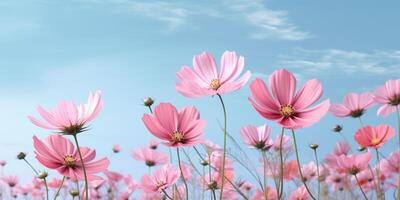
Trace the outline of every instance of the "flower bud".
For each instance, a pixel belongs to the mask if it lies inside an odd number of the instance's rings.
[[[149,107],[153,105],[154,101],[151,97],[148,97],[144,99],[143,102],[145,106]]]
[[[320,146],[317,144],[310,144],[310,148],[314,150],[315,150]]]
[[[337,133],[342,132],[340,131],[344,128],[340,125],[335,125],[332,129],[332,131]]]
[[[358,151],[362,152],[363,151],[367,148],[364,148],[366,147],[360,146],[358,147]]]
[[[38,178],[41,179],[45,179],[48,175],[48,173],[44,171],[42,173],[41,171],[38,175]]]
[[[75,189],[71,189],[69,192],[69,194],[73,197],[75,197],[79,195],[79,191]]]
[[[202,160],[200,161],[201,165],[206,166],[209,164],[207,160]]]
[[[26,155],[26,153],[22,152],[20,152],[17,156],[18,159],[21,160],[25,159]]]

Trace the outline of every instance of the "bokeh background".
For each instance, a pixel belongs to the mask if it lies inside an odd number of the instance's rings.
[[[109,169],[132,174],[137,181],[148,170],[144,165],[130,158],[131,150],[146,145],[152,137],[141,122],[141,116],[148,111],[142,104],[143,97],[151,96],[158,102],[170,102],[179,107],[194,105],[200,110],[202,117],[209,122],[204,137],[222,145],[222,135],[218,123],[223,117],[218,99],[209,97],[197,99],[188,99],[177,93],[174,85],[176,81],[175,74],[183,65],[191,65],[193,56],[207,50],[214,54],[218,63],[224,50],[233,50],[245,57],[245,68],[253,73],[253,77],[261,77],[266,80],[271,72],[279,68],[285,68],[295,73],[300,84],[311,78],[317,78],[322,82],[324,89],[323,99],[329,98],[333,102],[340,102],[344,95],[350,92],[372,91],[387,80],[400,78],[400,58],[399,41],[400,29],[398,25],[400,1],[375,2],[361,1],[338,1],[240,0],[171,1],[103,0],[82,0],[60,1],[30,0],[12,1],[0,1],[0,158],[9,162],[4,172],[19,175],[26,181],[30,180],[31,172],[27,166],[15,158],[19,151],[28,152],[28,157],[37,167],[32,146],[32,136],[45,137],[50,133],[33,125],[27,120],[28,115],[38,116],[36,108],[39,104],[47,108],[55,106],[60,100],[69,99],[78,103],[85,102],[89,91],[103,90],[104,110],[91,126],[91,130],[80,135],[81,145],[96,148],[99,156],[109,156],[112,161]],[[334,124],[343,124],[345,137],[352,139],[356,129],[361,126],[357,120],[335,118],[328,113],[318,124],[297,132],[302,163],[311,161],[313,153],[307,145],[318,142],[320,157],[328,153],[341,138],[330,131]],[[228,111],[228,131],[241,143],[238,130],[241,126],[249,124],[259,125],[266,124],[273,126],[273,137],[279,133],[279,127],[259,116],[248,102],[249,90],[247,84],[242,90],[224,96]],[[376,116],[376,107],[368,110],[363,122],[374,125],[385,123],[396,127],[394,115],[385,118]],[[120,144],[123,149],[121,154],[111,155],[112,144]],[[382,148],[385,153],[396,148],[394,138]],[[248,174],[241,168],[237,167],[238,177],[247,178]],[[247,150],[256,164],[258,152]]]

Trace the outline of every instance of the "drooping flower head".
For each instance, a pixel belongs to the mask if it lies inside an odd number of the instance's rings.
[[[77,106],[74,102],[70,101],[61,101],[58,106],[51,110],[52,111],[47,111],[40,106],[38,107],[38,111],[40,115],[44,121],[40,121],[35,118],[31,116],[28,117],[32,123],[40,127],[51,130],[58,131],[63,134],[75,135],[86,130],[88,125],[100,112],[102,108],[103,103],[100,91],[96,91],[94,94],[90,93],[86,104],[82,104]]]
[[[240,131],[242,137],[245,143],[251,147],[254,148],[261,150],[267,150],[271,148],[273,144],[269,137],[271,131],[271,127],[264,125],[259,127],[251,126],[253,125],[249,125],[241,128]]]
[[[39,140],[36,136],[33,136],[34,145],[36,157],[39,162],[47,168],[56,170],[62,175],[70,178],[74,180],[84,180],[84,176],[83,169],[79,156],[78,151],[70,140],[67,139],[60,135],[54,134],[46,137],[44,141]],[[108,168],[109,160],[105,157],[96,161],[93,161],[96,155],[96,151],[92,149],[85,147],[80,147],[84,164],[87,174],[88,180],[99,179],[101,178],[95,175],[96,174],[104,171]]]
[[[141,179],[140,187],[143,191],[148,192],[161,192],[176,183],[180,176],[180,172],[179,170],[175,170],[173,166],[169,164],[167,164],[155,171],[153,175],[147,174],[143,175]]]
[[[361,117],[368,108],[372,107],[375,103],[373,98],[373,94],[368,92],[365,92],[361,94],[351,93],[345,96],[342,104],[332,104],[329,110],[334,116],[339,117],[346,117],[350,116],[354,118],[356,118]]]
[[[218,70],[213,56],[206,52],[193,57],[193,69],[185,65],[176,75],[179,80],[176,86],[178,92],[187,97],[194,98],[219,94],[223,94],[235,91],[244,86],[252,74],[248,70],[241,78],[237,79],[243,70],[244,64],[244,58],[241,56],[238,58],[235,52],[225,51],[221,59],[221,68]]]
[[[400,79],[396,79],[398,80],[388,80],[384,85],[377,89],[374,93],[374,101],[380,104],[384,105],[380,107],[377,112],[378,115],[386,116],[396,111],[396,108],[400,110]]]
[[[394,136],[395,133],[393,128],[387,125],[380,125],[375,127],[371,126],[366,126],[359,129],[356,133],[354,137],[358,144],[364,147],[380,148],[387,140]]]
[[[322,92],[322,88],[320,82],[317,80],[308,80],[296,94],[296,79],[292,73],[284,69],[273,72],[269,77],[271,92],[266,85],[263,80],[258,78],[253,81],[250,86],[251,95],[252,97],[248,99],[252,105],[260,115],[267,119],[275,121],[281,126],[285,128],[292,129],[303,128],[311,125],[320,120],[321,117],[328,111],[330,104],[329,100],[326,100],[319,104],[313,107],[309,107],[321,98]]]
[[[155,107],[153,114],[143,114],[142,120],[149,131],[149,132],[160,139],[164,140],[163,144],[167,146],[173,147],[186,146],[192,146],[197,144],[202,141],[202,134],[205,127],[206,123],[205,121],[200,119],[200,115],[196,108],[191,106],[186,107],[178,111],[172,104],[166,103],[161,103]]]
[[[160,165],[165,164],[168,162],[168,156],[166,153],[150,149],[146,147],[144,147],[133,151],[132,154],[133,159],[140,161],[144,161],[144,162],[148,167],[152,167],[156,165]]]

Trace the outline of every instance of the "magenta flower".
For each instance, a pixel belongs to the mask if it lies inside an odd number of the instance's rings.
[[[396,111],[396,108],[400,110],[400,79],[396,79],[398,80],[389,80],[381,87],[377,89],[374,93],[374,101],[380,104],[384,105],[380,107],[377,112],[378,115],[386,116]]]
[[[147,192],[161,192],[176,183],[180,176],[180,172],[179,170],[175,170],[172,165],[168,164],[160,168],[154,172],[154,175],[146,174],[141,178],[140,188],[144,191]]]
[[[372,156],[370,152],[369,152],[359,155],[353,154],[348,156],[344,155],[338,156],[336,158],[336,166],[329,166],[335,168],[337,172],[341,173],[345,173],[349,174],[354,175],[367,168]]]
[[[38,111],[40,115],[45,121],[40,121],[35,118],[31,116],[28,117],[32,123],[40,127],[51,130],[59,131],[64,134],[75,135],[86,130],[88,123],[95,119],[101,110],[103,104],[100,91],[97,91],[93,94],[89,94],[88,102],[86,104],[76,105],[71,101],[64,101],[60,102],[58,106],[53,109],[54,110],[48,111],[44,110],[41,106],[38,107]]]
[[[165,153],[154,150],[144,147],[133,151],[132,154],[133,159],[141,161],[145,161],[144,162],[148,167],[152,167],[156,165],[160,165],[165,164],[168,162],[168,155]]]
[[[393,128],[387,125],[380,125],[375,127],[371,126],[366,126],[362,128],[358,129],[354,137],[358,144],[364,147],[380,148],[387,140],[394,136],[395,133]]]
[[[225,51],[221,59],[221,67],[219,71],[218,70],[214,59],[212,55],[206,52],[193,57],[193,69],[185,65],[176,75],[179,81],[176,85],[176,88],[178,92],[187,97],[193,98],[229,93],[237,90],[244,86],[252,74],[248,70],[241,78],[237,79],[242,72],[244,65],[244,59],[241,55],[238,59],[235,52]]]
[[[154,108],[154,114],[143,114],[142,120],[149,131],[151,133],[158,138],[167,141],[162,143],[168,146],[173,147],[188,146],[192,146],[203,142],[201,137],[206,124],[205,121],[200,119],[200,115],[196,108],[191,106],[186,107],[179,111],[171,104],[167,103],[161,103]]]
[[[242,137],[245,143],[251,147],[254,148],[261,150],[267,150],[272,147],[273,144],[269,137],[271,131],[271,127],[264,125],[259,127],[251,126],[253,125],[249,125],[241,128],[240,131]]]
[[[84,180],[83,168],[81,164],[77,150],[71,141],[67,139],[60,135],[50,135],[45,138],[44,142],[40,141],[35,135],[33,138],[34,144],[36,157],[39,162],[46,167],[52,169],[57,170],[60,174],[71,178],[72,179]],[[96,161],[93,161],[96,155],[96,151],[92,149],[85,147],[80,147],[81,151],[85,168],[87,173],[90,180],[97,179],[101,178],[95,175],[106,170],[109,164],[109,160],[106,157]]]
[[[258,78],[253,81],[250,86],[251,96],[253,97],[248,99],[252,105],[260,115],[267,119],[275,121],[281,126],[285,128],[292,129],[303,128],[311,125],[320,120],[321,117],[328,111],[330,104],[329,100],[325,100],[319,105],[309,108],[313,104],[318,100],[319,100],[322,94],[322,88],[320,82],[314,79],[306,82],[296,94],[296,79],[292,73],[284,69],[280,69],[272,73],[269,78],[272,95],[271,95],[270,91],[263,81]]]
[[[329,110],[334,116],[339,117],[346,117],[350,116],[354,118],[357,118],[362,116],[367,109],[375,105],[374,99],[373,98],[373,94],[368,92],[365,92],[361,94],[351,93],[345,96],[342,104],[332,104]]]

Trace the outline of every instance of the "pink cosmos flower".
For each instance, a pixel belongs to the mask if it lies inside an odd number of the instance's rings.
[[[277,200],[278,198],[277,192],[275,190],[268,186],[266,189],[267,191],[267,199],[270,200]],[[265,200],[264,193],[261,189],[257,189],[255,194],[254,195],[251,199],[252,200]]]
[[[83,180],[84,178],[83,168],[81,164],[77,150],[71,141],[67,139],[60,135],[50,135],[44,139],[44,143],[35,136],[33,138],[35,150],[36,157],[39,162],[43,165],[48,168],[57,170],[61,174],[65,176],[69,177],[73,179]],[[109,160],[106,157],[96,161],[93,161],[96,155],[96,151],[92,149],[85,147],[80,147],[86,171],[88,175],[88,180],[99,179],[99,177],[94,174],[102,172],[106,170],[109,164]]]
[[[196,108],[191,106],[186,107],[179,111],[171,104],[167,103],[161,103],[154,108],[154,114],[143,114],[142,120],[149,131],[155,136],[161,139],[167,141],[162,143],[170,147],[191,146],[196,145],[202,141],[201,137],[206,124],[205,121],[200,119],[200,115]]]
[[[298,164],[296,160],[289,160],[291,161],[286,161],[284,162],[283,171],[283,176],[284,180],[292,180],[298,177],[299,177],[298,172]],[[268,167],[268,176],[275,178],[281,177],[280,176],[280,162],[276,161],[271,163],[270,164]]]
[[[248,98],[252,105],[260,115],[267,119],[275,121],[281,126],[285,128],[292,129],[303,128],[311,125],[320,120],[321,117],[328,111],[330,104],[329,100],[324,101],[318,105],[310,108],[310,106],[320,99],[322,92],[322,88],[320,82],[317,80],[308,80],[296,94],[296,79],[292,73],[284,69],[280,69],[272,73],[269,78],[272,96],[269,89],[261,79],[257,78],[251,83],[250,88],[252,98]]]
[[[151,141],[150,139],[148,146],[150,149],[155,150],[157,149],[159,144],[160,144],[160,142],[154,139],[152,139]]]
[[[244,67],[244,59],[241,55],[238,59],[235,52],[225,51],[221,59],[221,67],[218,73],[215,61],[212,55],[206,52],[193,57],[193,69],[185,65],[176,75],[179,80],[176,86],[176,90],[183,95],[190,98],[194,98],[206,96],[229,93],[237,90],[244,86],[252,74],[248,70],[241,78],[237,79]]]
[[[240,181],[238,184],[239,189],[240,189],[247,193],[248,192],[250,192],[254,186],[253,185],[253,184],[247,181]]]
[[[362,116],[367,109],[373,106],[374,106],[375,103],[373,98],[373,94],[368,92],[365,92],[361,94],[351,93],[349,94],[344,97],[343,104],[332,104],[329,110],[334,116],[339,117],[346,117],[350,116],[354,118],[356,118]]]
[[[357,174],[358,183],[362,188],[364,192],[368,192],[374,189],[375,189],[375,184],[374,180],[375,178],[373,174],[372,174],[370,169],[366,169]],[[356,181],[354,177],[353,182],[356,183],[357,183],[357,179]]]
[[[310,197],[305,187],[303,186],[300,187],[295,190],[295,191],[290,194],[289,199],[290,200],[309,200],[310,198]]]
[[[64,184],[61,179],[55,178],[52,179],[52,180],[48,182],[48,186],[49,188],[58,189],[61,185],[62,183],[63,185],[63,187],[67,187],[68,185],[68,183],[64,181]]]
[[[272,142],[269,138],[269,136],[271,131],[271,127],[264,125],[259,127],[251,126],[253,125],[249,125],[241,128],[240,131],[242,137],[245,143],[251,147],[254,148],[261,150],[267,150],[272,147]]]
[[[114,144],[112,148],[112,151],[115,153],[119,153],[122,149],[120,145],[118,144]]]
[[[113,171],[105,170],[103,173],[105,174],[107,178],[109,183],[116,183],[122,180],[123,180],[124,176],[121,173]]]
[[[282,142],[282,150],[283,154],[287,154],[288,153],[292,150],[293,146],[290,142],[291,142],[291,138],[289,136],[285,135],[283,135]],[[280,149],[281,135],[277,135],[273,143],[273,149],[276,151],[280,151]]]
[[[333,153],[334,155],[338,156],[343,155],[347,155],[350,150],[350,147],[348,143],[344,141],[342,141],[337,143],[336,143]]]
[[[152,167],[156,165],[160,165],[165,164],[168,162],[168,158],[169,159],[167,154],[163,152],[161,152],[147,148],[148,147],[144,147],[142,148],[141,148],[132,152],[132,155],[133,159],[141,161],[144,161],[145,163],[148,167]]]
[[[58,106],[53,109],[54,110],[48,111],[44,110],[40,105],[38,108],[38,112],[45,121],[40,121],[35,118],[31,116],[28,117],[32,123],[40,127],[51,130],[59,131],[64,134],[76,135],[76,134],[84,131],[87,129],[87,125],[100,113],[103,104],[100,91],[97,91],[93,94],[89,94],[88,102],[86,104],[76,105],[71,101],[64,101],[60,102]]]
[[[333,187],[334,191],[341,191],[350,187],[351,183],[350,181],[350,177],[346,174],[342,173],[338,173],[334,172],[336,173],[332,173],[326,177],[325,182]]]
[[[161,192],[176,183],[180,176],[180,172],[179,170],[175,170],[172,165],[168,164],[160,168],[154,172],[154,175],[146,174],[141,178],[140,188],[144,191],[147,192]]]
[[[315,163],[314,162],[310,162],[310,163],[303,165],[301,168],[303,176],[303,181],[309,181],[316,177],[317,177],[317,167]],[[299,177],[300,179],[300,176]]]
[[[400,151],[394,151],[396,152],[392,152],[387,159],[382,160],[380,165],[381,169],[381,171],[389,173],[398,174],[400,174]]]
[[[377,114],[382,116],[386,116],[396,111],[396,108],[400,110],[400,79],[396,79],[398,80],[389,80],[381,87],[377,89],[374,93],[374,99],[376,103],[383,104],[379,109],[378,108]]]
[[[10,175],[6,175],[2,177],[2,181],[8,185],[8,186],[12,188],[16,186],[18,184],[19,180],[18,176]]]
[[[371,126],[366,126],[362,128],[358,129],[354,137],[358,144],[364,147],[380,148],[387,140],[394,136],[395,133],[393,128],[387,125],[380,125],[375,127]]]
[[[337,161],[336,166],[330,166],[335,168],[337,172],[341,173],[345,173],[349,174],[354,175],[367,168],[372,156],[370,152],[369,152],[359,155],[353,154],[348,156],[344,155],[343,155],[336,157]]]
[[[4,160],[0,160],[0,166],[3,167],[8,163]]]

